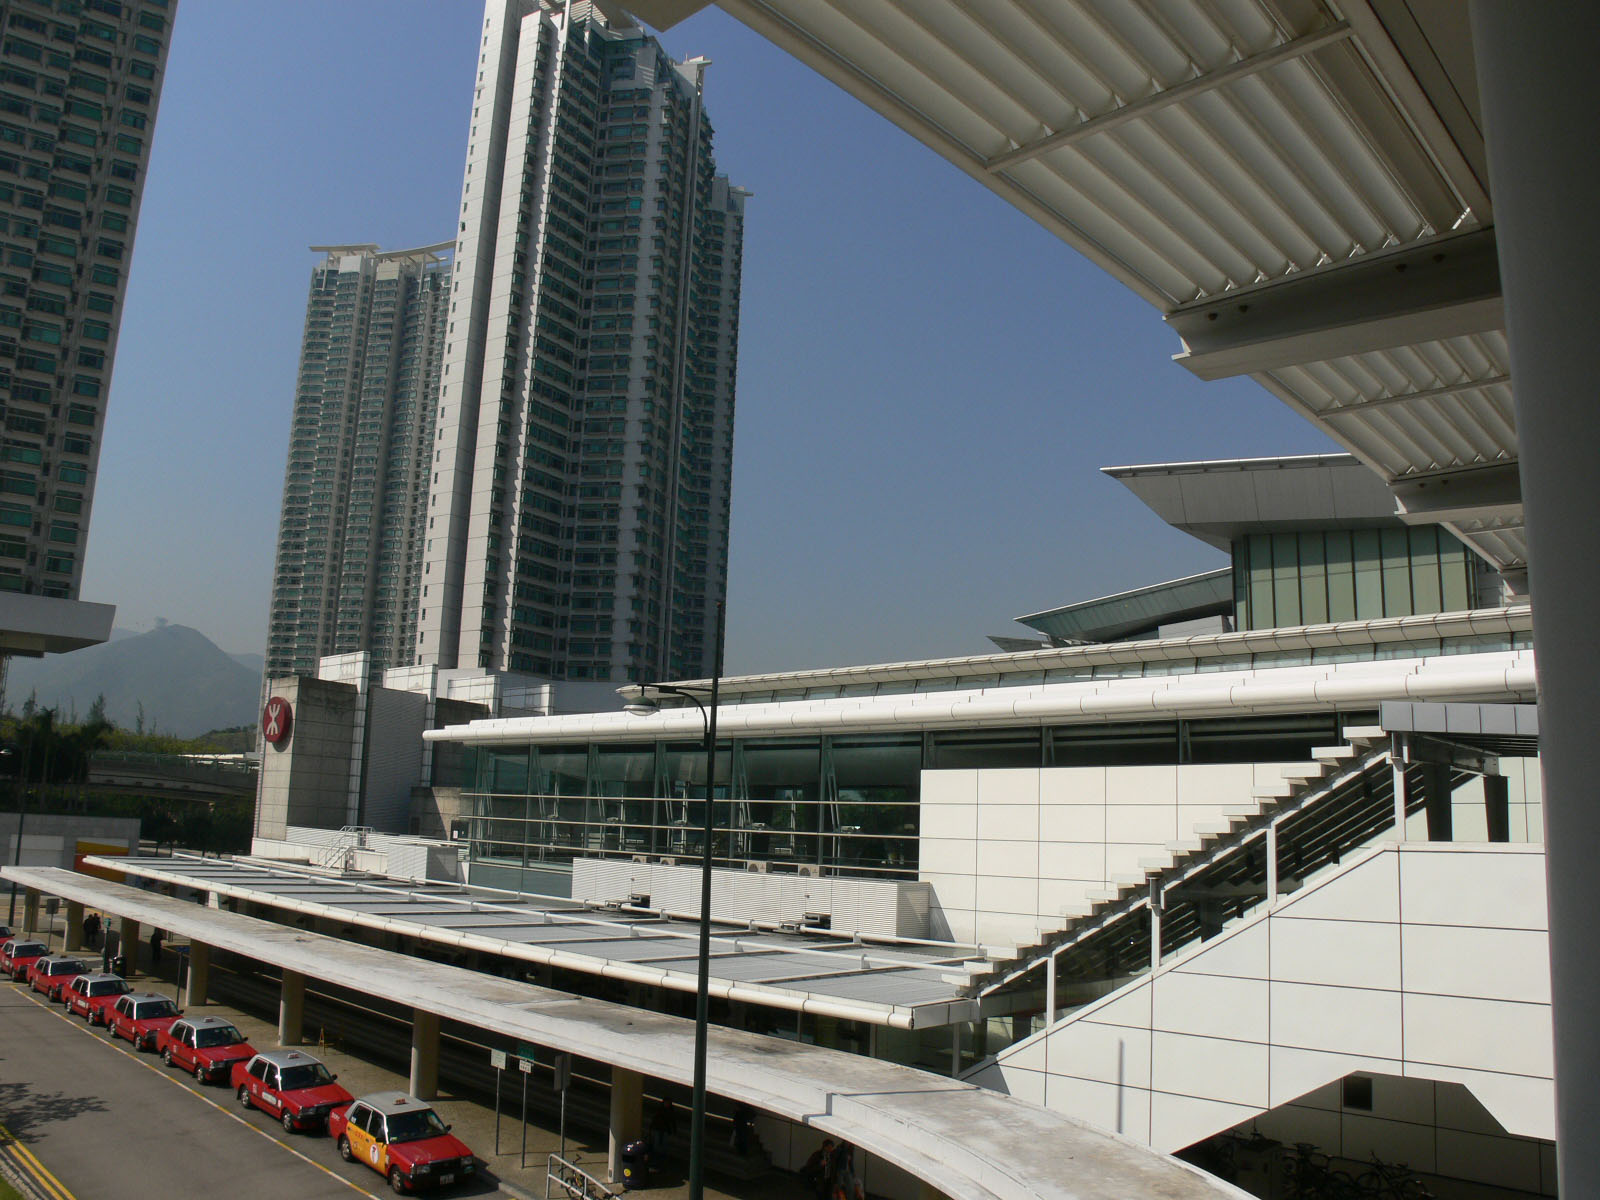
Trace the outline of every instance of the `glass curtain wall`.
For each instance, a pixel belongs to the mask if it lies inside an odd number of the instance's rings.
[[[1335,740],[1341,716],[1323,713],[1183,721],[1177,720],[824,737],[758,738],[722,743],[717,753],[712,855],[724,867],[914,879],[918,871],[920,780],[923,769],[979,769],[1300,760]],[[525,867],[568,863],[575,857],[650,855],[695,860],[703,853],[706,756],[702,742],[684,742],[465,748],[460,756],[473,860]],[[1344,720],[1369,716],[1345,713]]]

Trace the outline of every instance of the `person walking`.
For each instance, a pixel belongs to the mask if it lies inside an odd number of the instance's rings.
[[[153,930],[149,940],[153,972],[160,966],[164,934],[160,928]]]
[[[91,912],[83,918],[82,929],[85,945],[92,949],[98,947],[98,941],[101,930],[101,919],[98,913]]]
[[[801,1175],[802,1182],[821,1200],[829,1200],[827,1193],[831,1172],[831,1162],[835,1144],[831,1138],[825,1138],[820,1147],[809,1156],[802,1168]]]

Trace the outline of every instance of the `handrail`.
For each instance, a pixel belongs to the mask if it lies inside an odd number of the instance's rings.
[[[553,1153],[548,1156],[546,1175],[545,1198],[551,1200],[551,1184],[562,1190],[560,1194],[573,1200],[609,1200],[621,1194],[606,1183],[590,1175],[575,1163]]]

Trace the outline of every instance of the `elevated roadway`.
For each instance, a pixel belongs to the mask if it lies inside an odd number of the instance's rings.
[[[842,1139],[924,1181],[924,1197],[957,1200],[1239,1200],[1245,1193],[1130,1141],[1012,1097],[895,1064],[777,1038],[713,1026],[707,1072],[710,1091]],[[638,1095],[643,1076],[685,1084],[692,1080],[693,1023],[682,1018],[573,995],[356,944],[52,868],[5,867],[0,876],[27,888],[26,915],[35,921],[40,894],[67,901],[69,932],[83,905],[120,917],[126,944],[137,938],[140,925],[162,928],[194,946],[192,988],[204,999],[211,950],[222,949],[277,967],[285,974],[279,1034],[286,1045],[299,1042],[305,979],[312,978],[413,1006],[412,1089],[427,1096],[436,1084],[439,1021],[447,1019],[612,1066],[612,1142],[638,1135],[642,1114],[626,1098]]]

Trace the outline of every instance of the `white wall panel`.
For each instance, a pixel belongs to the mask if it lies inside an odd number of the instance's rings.
[[[1426,924],[1545,930],[1548,926],[1543,854],[1531,849],[1512,852],[1503,847],[1484,847],[1458,850],[1460,854],[1476,853],[1484,860],[1474,865],[1475,887],[1466,890],[1454,886],[1462,868],[1448,854],[1408,853],[1400,855],[1407,921]]]
[[[1045,1055],[1043,1064],[1050,1072],[1134,1087],[1148,1088],[1151,1076],[1151,1033],[1146,1029],[1131,1029],[1123,1026],[1081,1022],[1071,1026],[1070,1034],[1044,1039]]]
[[[1544,932],[1532,930],[1504,930],[1409,924],[1405,929],[1402,950],[1403,975],[1412,990],[1468,997],[1547,1003],[1551,1002],[1548,938]]]
[[[1410,1063],[1451,1065],[1516,1074],[1549,1076],[1553,1068],[1549,1005],[1407,993],[1404,999],[1405,1056]]]
[[[1263,980],[1167,972],[1153,981],[1153,1011],[1152,1028],[1158,1032],[1182,1033],[1199,1037],[1266,1042],[1268,983]]]
[[[1269,1106],[1276,1107],[1293,1102],[1313,1107],[1323,1106],[1335,1110],[1339,1107],[1337,1085],[1331,1088],[1325,1082],[1331,1078],[1342,1079],[1344,1075],[1361,1070],[1390,1075],[1398,1074],[1401,1065],[1396,1059],[1368,1058],[1342,1053],[1301,1049],[1272,1045],[1269,1057]]]
[[[1046,1080],[1045,1106],[1144,1142],[1148,1142],[1150,1125],[1150,1092],[1130,1086],[1119,1087],[1115,1085],[1060,1075],[1050,1075]]]
[[[1233,930],[1227,931],[1208,944],[1203,954],[1187,956],[1175,965],[1173,973],[1207,974],[1266,980],[1270,977],[1269,958],[1270,922],[1258,922]]]
[[[1401,983],[1400,925],[1390,923],[1320,920],[1313,929],[1307,921],[1294,919],[1288,911],[1271,922],[1272,978],[1282,981],[1398,990]]]
[[[1401,996],[1399,992],[1275,982],[1271,986],[1271,1040],[1277,1045],[1344,1052],[1360,1056],[1400,1059],[1403,1053],[1400,1030]]]

